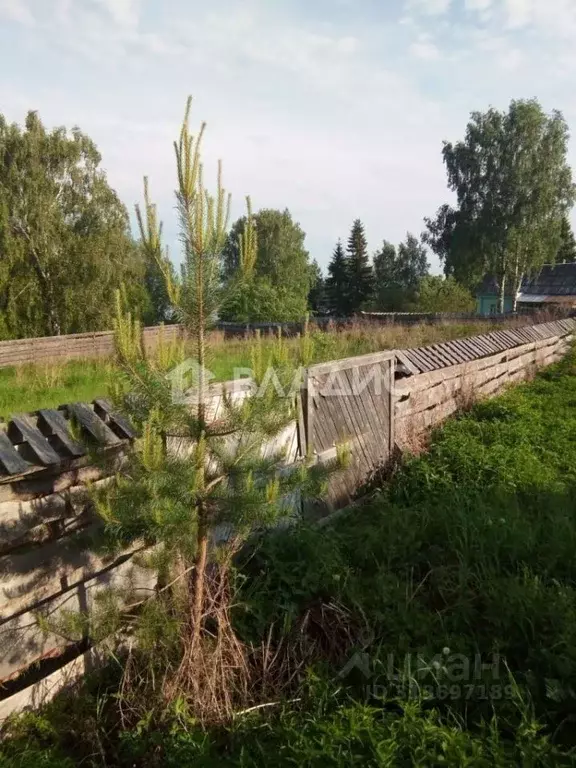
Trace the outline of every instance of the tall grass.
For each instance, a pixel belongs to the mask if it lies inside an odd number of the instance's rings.
[[[88,401],[107,395],[110,379],[114,374],[114,365],[111,359],[75,360],[0,368],[0,417],[7,418],[11,414],[53,407],[70,402]],[[314,345],[314,362],[321,362],[384,350],[419,346],[488,332],[496,327],[513,326],[526,322],[513,318],[508,324],[467,321],[456,323],[422,324],[406,327],[395,325],[376,325],[365,322],[358,322],[327,332],[316,331],[312,334]],[[251,338],[225,339],[222,332],[212,332],[209,344],[210,354],[207,365],[214,381],[226,381],[236,377],[241,369],[250,368],[252,343]],[[298,343],[296,339],[287,339],[287,346],[296,355]],[[274,342],[271,337],[263,340],[265,346]]]

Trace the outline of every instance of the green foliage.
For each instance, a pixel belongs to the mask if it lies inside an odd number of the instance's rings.
[[[429,312],[446,312],[450,313],[465,312],[473,312],[475,308],[475,299],[467,288],[458,283],[454,278],[428,275],[421,279],[418,288],[417,299],[414,307],[414,311]]]
[[[287,471],[285,449],[268,445],[295,417],[295,395],[291,389],[296,373],[292,358],[280,334],[274,346],[264,345],[258,336],[252,350],[252,380],[256,391],[239,402],[223,393],[217,421],[211,414],[208,381],[209,328],[222,302],[221,263],[226,234],[229,200],[222,186],[220,167],[216,193],[212,196],[203,185],[200,151],[204,125],[195,139],[189,132],[189,99],[179,140],[175,145],[178,177],[176,194],[184,256],[180,280],[175,281],[161,245],[161,228],[145,188],[146,218],[139,216],[143,247],[163,275],[170,303],[190,338],[194,355],[167,376],[166,367],[171,355],[148,356],[143,348],[140,324],[119,292],[114,327],[118,372],[113,392],[114,400],[140,429],[141,435],[113,483],[93,492],[96,508],[104,524],[104,546],[117,552],[133,543],[153,548],[152,563],[157,571],[160,591],[154,604],[146,605],[138,616],[125,616],[136,627],[137,649],[125,672],[142,681],[132,702],[139,708],[149,698],[156,715],[181,701],[202,719],[228,717],[238,690],[246,690],[244,653],[226,619],[232,595],[226,586],[231,556],[251,532],[294,513],[291,493],[319,493],[330,467],[300,464]],[[239,280],[250,283],[257,261],[258,238],[248,199],[248,216],[240,239]],[[219,525],[230,533],[214,554],[210,540]],[[221,659],[240,658],[233,673]],[[309,345],[305,338],[301,344],[309,355]],[[214,625],[219,642],[214,649]],[[157,679],[165,681],[159,689]]]
[[[536,100],[512,101],[506,113],[491,108],[486,113],[472,112],[463,141],[444,144],[443,153],[450,188],[457,194],[457,207],[442,206],[434,220],[426,220],[428,231],[426,237],[431,246],[444,262],[445,272],[471,287],[487,272],[494,274],[500,286],[502,312],[507,281],[514,296],[523,276],[537,270],[542,264],[555,261],[560,243],[562,221],[574,202],[574,188],[571,171],[567,161],[568,128],[560,112],[547,115]]]
[[[341,317],[348,316],[351,310],[351,302],[347,260],[340,240],[338,240],[331,260],[328,266],[328,276],[326,282],[326,287],[327,303],[329,311],[334,315]]]
[[[76,127],[69,133],[64,127],[47,132],[36,112],[29,112],[23,128],[9,124],[0,115],[0,250],[2,257],[0,268],[0,337],[11,338],[109,329],[113,313],[114,290],[124,281],[128,287],[132,306],[140,313],[150,302],[144,284],[145,267],[141,255],[130,237],[128,215],[100,168],[100,156],[94,143]]]
[[[576,262],[576,242],[570,221],[567,215],[562,218],[561,228],[560,245],[555,261],[557,263],[571,263]]]
[[[478,652],[486,660],[495,652],[500,658],[498,684],[502,686],[501,698],[488,700],[481,694],[429,699],[427,707],[436,706],[446,716],[455,715],[472,733],[495,714],[501,736],[521,728],[522,719],[536,717],[557,743],[575,745],[569,724],[575,716],[576,666],[575,569],[571,555],[576,545],[576,447],[573,436],[576,425],[576,352],[564,362],[500,398],[482,403],[437,431],[427,454],[409,460],[391,483],[362,508],[356,508],[329,529],[295,531],[267,542],[246,576],[246,603],[239,619],[247,635],[257,637],[265,626],[293,627],[313,604],[341,604],[366,621],[371,631],[370,643],[364,646],[376,671],[382,665],[380,681],[392,692],[398,683],[384,671],[391,653],[400,665],[408,653],[414,659],[433,659],[445,647],[472,660]],[[516,681],[508,690],[508,668]]]
[[[263,209],[252,215],[250,208],[247,216],[237,220],[232,227],[223,249],[221,274],[230,294],[221,308],[222,319],[245,322],[268,321],[299,321],[306,315],[308,296],[314,275],[304,243],[305,234],[298,223],[294,222],[288,210]],[[242,241],[248,223],[255,228],[254,242],[249,245],[255,255],[249,270],[242,263]]]
[[[171,282],[175,282],[174,268],[168,256],[168,250],[163,254],[161,242],[162,226],[158,223],[156,207],[151,202],[149,196],[148,179],[144,178],[144,213],[139,205],[134,206],[140,235],[140,249],[143,255],[145,264],[145,283],[149,299],[144,311],[143,320],[146,326],[155,325],[174,319],[174,312],[170,302],[165,275],[167,271]]]
[[[308,306],[312,313],[317,314],[321,314],[326,312],[327,306],[326,283],[323,276],[322,270],[316,260],[313,260],[311,267],[311,287],[308,296]]]
[[[372,296],[374,288],[373,272],[369,260],[367,242],[363,225],[360,219],[356,219],[352,226],[348,241],[346,255],[346,265],[348,284],[349,312],[354,313],[358,312],[366,307]]]
[[[378,310],[387,311],[405,311],[412,310],[416,300],[417,292],[422,281],[427,275],[429,267],[425,248],[414,235],[407,233],[406,241],[400,244],[397,251],[391,243],[384,241],[381,250],[374,255],[375,300],[375,306]]]

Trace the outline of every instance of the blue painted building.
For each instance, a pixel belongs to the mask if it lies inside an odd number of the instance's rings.
[[[539,272],[524,278],[517,296],[517,310],[539,309],[560,307],[565,311],[576,311],[576,262],[564,263],[543,265]],[[499,289],[496,281],[491,275],[486,275],[476,293],[478,314],[485,315],[498,314]],[[506,295],[504,308],[505,312],[513,311],[513,295]]]
[[[478,315],[490,315],[499,313],[498,305],[499,299],[499,289],[496,281],[494,277],[486,274],[476,293],[477,308],[476,308]],[[513,312],[513,299],[512,295],[505,295],[504,312]]]

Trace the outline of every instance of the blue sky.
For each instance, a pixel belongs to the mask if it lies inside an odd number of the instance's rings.
[[[449,198],[440,153],[443,139],[460,139],[471,109],[505,108],[511,98],[538,97],[546,109],[559,108],[576,130],[576,0],[303,0],[213,0],[212,4],[193,0],[0,0],[0,113],[21,123],[28,109],[37,109],[46,125],[78,125],[98,143],[109,179],[131,211],[141,196],[141,178],[146,173],[165,225],[166,237],[177,261],[176,223],[173,209],[174,165],[172,148],[188,93],[193,95],[193,124],[208,121],[204,155],[207,181],[219,157],[224,161],[224,183],[233,196],[233,218],[242,213],[245,195],[250,194],[255,207],[288,207],[306,232],[309,253],[325,267],[337,238],[345,238],[354,217],[364,220],[371,251],[385,238],[398,243],[408,230],[420,234],[424,218]],[[571,142],[571,162],[576,160],[575,144]]]

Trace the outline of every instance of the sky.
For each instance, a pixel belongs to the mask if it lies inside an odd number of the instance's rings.
[[[98,143],[107,177],[131,212],[142,196],[142,177],[147,174],[174,259],[178,261],[177,224],[174,209],[175,168],[172,141],[176,138],[188,94],[193,96],[192,127],[208,122],[203,151],[207,185],[215,181],[217,159],[223,160],[225,186],[232,194],[232,221],[245,211],[245,196],[250,194],[254,207],[288,208],[305,232],[309,254],[326,268],[337,238],[346,239],[354,218],[364,221],[371,254],[386,239],[398,244],[408,232],[422,233],[424,216],[431,216],[442,203],[451,200],[441,156],[442,141],[462,138],[470,112],[492,106],[504,110],[512,98],[538,98],[546,110],[559,109],[576,128],[576,0],[215,0],[0,0],[0,112],[10,121],[22,123],[28,109],[37,110],[46,126],[78,126]],[[576,163],[576,143],[570,142],[570,162]],[[432,257],[433,271],[441,271],[437,260]]]

